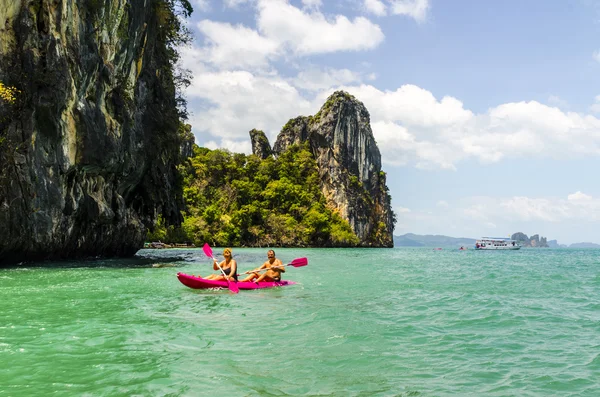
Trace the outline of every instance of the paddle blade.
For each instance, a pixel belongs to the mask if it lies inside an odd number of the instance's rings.
[[[203,251],[207,257],[208,257],[212,258],[213,256],[212,250],[208,243],[205,243],[203,247]]]
[[[237,285],[237,282],[234,282],[228,281],[228,286],[230,291],[235,294],[239,293],[239,289]]]
[[[301,258],[297,258],[293,260],[287,265],[295,267],[300,267],[308,265],[308,259],[305,257]]]

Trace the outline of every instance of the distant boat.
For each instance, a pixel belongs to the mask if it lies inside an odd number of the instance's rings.
[[[480,239],[476,240],[475,249],[478,250],[517,250],[521,248],[517,241],[509,238],[487,237],[483,237]]]

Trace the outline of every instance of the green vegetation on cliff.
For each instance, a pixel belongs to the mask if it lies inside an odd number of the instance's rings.
[[[160,221],[157,227],[148,237],[152,241],[160,240],[171,242],[194,242],[197,246],[207,242],[219,246],[356,246],[359,241],[347,221],[343,220],[338,213],[328,207],[319,186],[319,177],[316,162],[306,146],[293,145],[276,159],[271,157],[262,160],[256,156],[234,153],[224,150],[211,150],[194,146],[194,155],[180,170],[183,176],[184,195],[188,208],[182,228],[166,227]]]
[[[0,150],[5,142],[5,135],[4,131],[6,127],[11,120],[12,115],[11,112],[13,111],[12,106],[16,102],[19,91],[14,87],[4,85],[2,81],[0,81]]]
[[[16,96],[18,92],[15,87],[5,86],[0,80],[0,100],[2,100],[6,102],[7,103],[14,103],[16,99]]]

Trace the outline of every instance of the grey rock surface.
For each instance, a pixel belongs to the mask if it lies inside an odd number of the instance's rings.
[[[321,181],[321,189],[329,204],[337,210],[343,218],[348,221],[361,242],[360,246],[393,247],[393,231],[395,220],[388,189],[386,185],[386,176],[381,167],[381,155],[371,129],[369,113],[363,104],[350,94],[342,91],[334,92],[315,116],[298,117],[289,121],[279,134],[273,148],[276,156],[292,145],[308,142],[317,162]]]
[[[187,148],[182,142],[173,75],[168,53],[167,33],[162,15],[156,11],[156,1],[132,0],[89,1],[85,0],[41,0],[34,2],[19,0],[0,0],[0,81],[16,86],[21,92],[16,106],[1,105],[0,112],[0,263],[48,259],[133,255],[143,244],[147,229],[161,213],[170,223],[179,223],[181,203],[176,167]]]

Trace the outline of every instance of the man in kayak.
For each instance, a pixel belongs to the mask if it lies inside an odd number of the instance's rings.
[[[253,281],[257,283],[261,281],[277,282],[281,281],[281,273],[285,272],[285,269],[281,260],[277,259],[273,250],[269,250],[267,254],[268,260],[262,264],[259,268],[246,272],[247,273],[251,273],[248,277],[240,281]],[[262,270],[266,270],[265,274],[260,275],[257,273]]]
[[[238,281],[237,270],[237,262],[233,259],[232,254],[232,250],[229,248],[225,248],[223,251],[223,256],[226,259],[219,264],[225,274],[226,274],[229,281],[235,280],[236,282]],[[224,281],[226,278],[219,270],[219,267],[216,260],[214,260],[213,269],[220,272],[216,274],[212,274],[204,278],[208,280],[213,280]]]

